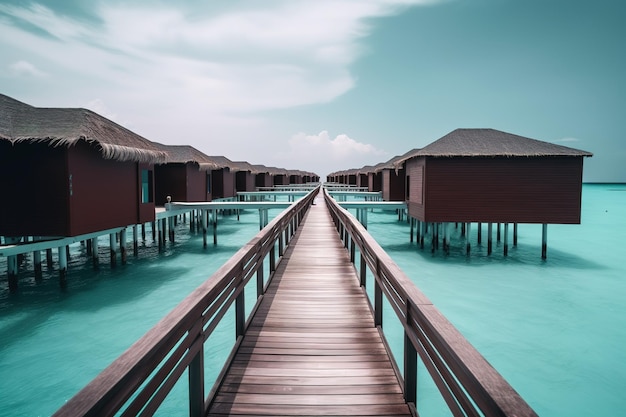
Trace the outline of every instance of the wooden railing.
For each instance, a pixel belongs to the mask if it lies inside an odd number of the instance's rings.
[[[338,205],[324,189],[324,196],[344,246],[350,251],[350,258],[354,263],[357,246],[360,253],[359,277],[361,285],[365,292],[367,267],[374,276],[374,301],[370,303],[374,316],[375,323],[382,331],[383,305],[383,295],[388,300],[404,330],[404,351],[403,388],[406,401],[415,405],[417,396],[417,359],[421,359],[449,408],[454,416],[536,416],[535,412],[508,383],[417,288],[365,229],[349,212]]]
[[[188,369],[189,389],[189,416],[205,416],[210,399],[204,393],[204,344],[233,304],[235,312],[236,349],[246,330],[244,288],[256,274],[257,292],[257,303],[250,316],[254,313],[277,266],[276,251],[281,256],[319,190],[316,188],[273,220],[211,276],[124,353],[57,411],[53,416],[109,416],[118,414],[122,416],[151,415],[155,412],[179,379]],[[270,277],[264,281],[264,259],[268,254]]]

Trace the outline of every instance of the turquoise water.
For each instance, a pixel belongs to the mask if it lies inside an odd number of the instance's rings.
[[[494,234],[494,254],[486,256],[486,225],[483,225],[483,246],[477,246],[477,226],[472,224],[472,251],[468,258],[458,232],[454,235],[450,256],[440,252],[432,253],[427,244],[423,250],[410,243],[408,224],[397,222],[397,216],[368,215],[368,230],[413,281],[541,416],[615,416],[624,414],[626,399],[623,393],[626,383],[626,271],[624,242],[626,235],[626,185],[584,185],[581,225],[549,225],[548,230],[548,260],[541,260],[541,225],[519,225],[518,247],[509,247],[509,256],[505,258]],[[424,370],[418,382],[418,403],[432,415],[448,415],[433,409],[435,401]],[[389,319],[390,333],[400,340],[401,333]],[[395,351],[400,352],[401,343],[392,343]],[[512,241],[512,226],[508,237]]]
[[[584,185],[582,225],[550,225],[548,229],[548,260],[541,260],[541,226],[520,224],[518,246],[510,248],[506,259],[494,240],[494,254],[486,256],[486,228],[484,224],[482,247],[476,244],[476,224],[472,228],[472,254],[466,257],[462,240],[455,234],[450,255],[423,249],[409,242],[409,226],[404,222],[398,222],[396,214],[377,211],[368,215],[369,230],[427,296],[511,384],[541,416],[612,416],[624,414],[626,400],[622,392],[626,384],[626,315],[623,301],[626,295],[626,274],[624,240],[626,233],[626,185]],[[43,281],[35,282],[30,264],[21,273],[18,294],[8,294],[4,259],[0,259],[0,405],[0,416],[49,416],[159,320],[258,231],[258,212],[245,212],[238,223],[235,216],[220,217],[217,245],[202,249],[202,236],[188,231],[188,224],[178,224],[177,241],[160,254],[150,238],[140,246],[139,258],[130,257],[127,265],[110,268],[104,240],[101,249],[101,267],[96,271],[81,253],[85,250],[79,245],[72,246],[67,290],[59,290],[57,272],[44,270]],[[230,319],[225,321],[205,349],[205,365],[218,371],[234,340],[234,325]],[[423,415],[445,415],[424,370],[420,370],[418,400]],[[186,414],[185,384],[174,389],[181,394],[166,402],[160,415]],[[384,324],[395,353],[402,344],[401,332],[387,308]],[[249,288],[247,300],[254,299],[254,287]],[[215,374],[207,371],[207,380]]]

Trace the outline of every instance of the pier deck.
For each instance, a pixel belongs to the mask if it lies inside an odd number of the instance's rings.
[[[279,265],[256,315],[252,320],[240,347],[211,404],[209,415],[342,415],[411,416],[410,410],[404,400],[400,385],[382,341],[346,250],[342,246],[325,203],[312,206]]]

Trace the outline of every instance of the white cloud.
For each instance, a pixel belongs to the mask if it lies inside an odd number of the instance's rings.
[[[46,77],[48,74],[40,70],[34,65],[29,62],[22,60],[15,62],[9,66],[9,68],[12,74],[17,76],[38,77]]]
[[[54,8],[36,4],[25,6],[0,4],[0,54],[5,51],[46,68],[50,81],[44,91],[37,91],[35,105],[42,103],[46,106],[75,106],[84,105],[152,140],[167,143],[205,144],[212,140],[220,141],[200,149],[208,153],[216,149],[227,155],[238,152],[242,143],[258,137],[269,138],[271,133],[255,131],[253,126],[266,127],[273,124],[267,120],[269,111],[332,101],[354,87],[356,82],[350,71],[351,66],[364,50],[362,43],[372,30],[373,18],[397,13],[404,7],[432,2],[425,0],[272,0],[261,2],[191,2],[195,5],[167,2],[112,2],[103,0],[93,3],[89,9],[93,16],[80,18],[58,12]],[[332,160],[374,154],[372,148],[341,135],[328,140],[320,157]],[[44,74],[35,67],[21,64],[21,73]],[[280,145],[258,147],[264,153]],[[305,140],[304,144],[314,152],[320,150]],[[258,163],[270,158],[256,155]],[[32,91],[25,83],[22,91]]]
[[[379,163],[388,159],[388,153],[373,146],[373,145],[360,142],[343,133],[332,138],[326,130],[316,134],[310,135],[303,133],[294,134],[288,142],[288,150],[278,155],[279,162],[292,167],[298,167],[324,175],[333,171],[351,168],[359,168],[363,166]]]

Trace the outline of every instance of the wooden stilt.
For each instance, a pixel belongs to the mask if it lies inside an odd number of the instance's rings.
[[[46,260],[48,270],[53,268],[53,262],[52,249],[46,249]]]
[[[153,242],[157,240],[156,231],[157,233],[157,226],[156,221],[153,221],[152,223],[151,221],[152,238]]]
[[[464,237],[466,236],[466,223],[461,223],[461,235],[459,236]]]
[[[488,236],[487,245],[487,253],[489,256],[492,252],[493,244],[492,245],[493,227],[493,223],[489,222],[491,223],[488,223],[488,228],[487,232]]]
[[[87,256],[91,256],[92,254],[93,249],[91,243],[91,239],[87,239],[85,242],[86,254]]]
[[[213,240],[215,246],[217,243],[217,211],[215,210],[214,209],[212,213],[213,227]]]
[[[110,233],[110,261],[111,267],[115,267],[116,265],[116,234],[114,233]]]
[[[471,245],[469,237],[470,236],[471,228],[471,223],[466,223],[465,229],[466,233],[465,237],[466,243],[466,254],[469,255],[471,251]]]
[[[517,246],[518,234],[518,223],[514,223],[513,226],[513,246]]]
[[[504,229],[504,234],[503,249],[503,253],[505,257],[508,256],[508,223],[504,223],[503,227]]]
[[[420,221],[416,219],[416,242],[418,245],[420,240],[421,234],[420,230],[421,226],[421,221]]]
[[[93,265],[96,269],[99,265],[99,261],[98,252],[99,252],[98,245],[98,239],[99,238],[95,237],[91,239],[92,251],[92,259]]]
[[[146,238],[146,234],[145,225],[143,222],[141,225],[141,233],[142,241],[145,242]]]
[[[501,240],[501,223],[497,223],[497,242],[500,242]]]
[[[445,223],[443,224],[444,244],[444,250],[446,254],[450,254],[450,223]]]
[[[125,265],[127,261],[126,245],[127,239],[127,234],[126,229],[122,229],[120,232],[120,249],[121,261],[122,265]]]
[[[414,218],[411,217],[410,220],[410,243],[413,243],[414,239]]]
[[[59,272],[59,283],[61,288],[65,288],[67,285],[67,246],[59,247],[58,250]]]
[[[477,244],[480,245],[481,245],[482,241],[482,224],[483,223],[479,222],[477,224]]]
[[[12,255],[7,257],[7,264],[8,278],[9,292],[16,292],[18,288],[18,263],[16,255]]]
[[[139,241],[138,232],[138,225],[134,224],[136,225],[133,225],[133,254],[136,258],[138,255],[138,239]]]
[[[42,264],[41,251],[37,250],[33,252],[33,254],[34,272],[36,281],[41,280],[42,276]]]
[[[543,224],[542,227],[542,253],[541,255],[542,259],[546,259],[547,257],[547,224]]]
[[[422,228],[420,235],[420,248],[423,249],[424,249],[424,236],[426,233],[427,223],[425,222],[421,222],[421,230]]]

